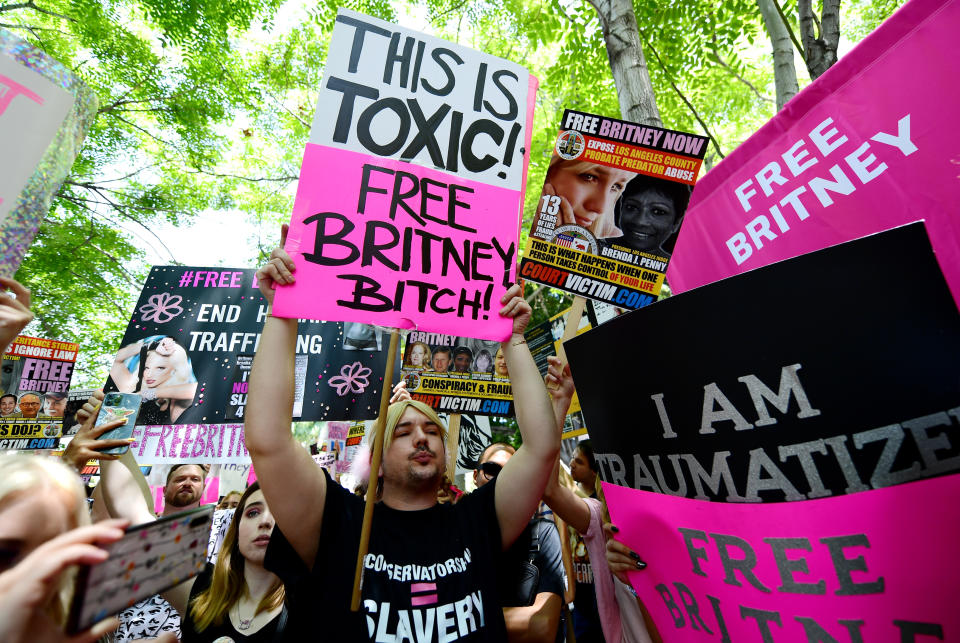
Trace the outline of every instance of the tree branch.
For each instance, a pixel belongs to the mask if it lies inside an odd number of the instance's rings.
[[[780,17],[787,32],[791,40],[798,51],[805,60],[806,54],[803,47],[800,43],[792,29],[792,28],[787,18],[777,0],[771,0],[772,3]]]
[[[776,101],[773,99],[760,93],[758,89],[749,81],[743,77],[731,66],[723,60],[719,53],[714,48],[714,56],[715,54],[719,66],[726,70],[736,79],[748,87],[755,95],[758,99],[775,105]]]
[[[823,0],[822,9],[822,21],[818,20],[813,10],[811,0],[799,0],[798,5],[801,33],[806,53],[804,59],[811,78],[815,80],[837,61],[837,50],[839,43],[840,30],[839,25],[839,8],[840,0]]]
[[[299,179],[298,175],[288,175],[277,177],[264,177],[254,178],[228,173],[221,173],[205,170],[199,168],[185,169],[185,171],[191,174],[202,174],[218,178],[232,178],[254,183],[261,182],[287,182]]]
[[[644,46],[649,49],[654,56],[658,64],[664,73],[670,85],[690,111],[709,138],[717,154],[721,159],[725,157],[721,150],[718,142],[706,124],[690,101],[686,97],[677,86],[671,74],[664,64],[658,52],[641,31],[641,36],[644,41]]]
[[[71,22],[77,22],[77,20],[68,16],[57,13],[40,7],[35,4],[34,0],[29,0],[26,2],[9,5],[0,5],[0,13],[23,9],[32,9],[42,14],[70,21]]]
[[[73,185],[84,188],[98,195],[103,201],[87,201],[104,205],[108,205],[114,209],[120,216],[131,221],[141,227],[152,235],[156,239],[171,258],[171,259],[176,260],[175,256],[158,235],[149,227],[138,219],[124,211],[125,208],[137,209],[136,206],[121,205],[108,197],[104,192],[115,192],[111,190],[91,184],[84,184],[70,183]],[[72,202],[77,203],[78,200],[70,195],[65,194],[61,190],[58,196]],[[77,204],[98,216],[102,216],[92,208],[83,204]],[[151,208],[139,208],[148,210]]]

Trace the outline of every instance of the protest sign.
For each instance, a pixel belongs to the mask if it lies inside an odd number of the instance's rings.
[[[331,475],[336,473],[337,454],[329,451],[321,451],[311,457],[317,464],[317,465],[330,471]]]
[[[520,267],[521,277],[578,295],[633,310],[657,300],[670,257],[670,247],[679,227],[707,147],[708,138],[566,109]]]
[[[167,266],[153,268],[146,282],[104,389],[146,394],[137,422],[152,428],[141,433],[152,446],[146,448],[158,455],[169,450],[163,441],[173,441],[182,431],[153,436],[160,425],[185,424],[210,428],[218,437],[230,431],[230,422],[242,422],[248,391],[249,369],[269,307],[254,283],[254,269],[206,268]],[[364,325],[302,321],[296,343],[294,419],[306,421],[376,417],[386,364],[387,340],[379,330]],[[227,454],[236,450],[225,447]]]
[[[960,517],[956,502],[960,489],[960,475],[949,476],[839,497],[784,504],[747,505],[703,502],[602,484],[612,519],[621,532],[616,536],[650,563],[646,570],[628,574],[664,641],[917,641],[952,640],[960,626],[955,598],[960,590],[960,578],[943,564],[954,556]]]
[[[921,219],[925,220],[932,244],[955,299],[960,302],[960,220],[957,216],[960,130],[951,124],[960,106],[956,60],[930,53],[954,50],[960,23],[960,3],[956,0],[911,0],[797,96],[768,123],[703,177],[696,189],[667,275],[674,294],[797,255]]]
[[[460,425],[457,448],[456,471],[452,473],[448,471],[448,475],[451,480],[456,476],[470,473],[477,468],[477,463],[484,449],[491,444],[492,436],[492,430],[489,416],[474,414],[460,414]],[[440,412],[438,414],[442,421],[449,427],[451,414]],[[447,450],[451,448],[448,435]]]
[[[132,435],[135,441],[131,443],[130,448],[137,462],[145,464],[212,463],[249,464],[251,460],[244,443],[244,424],[178,424],[176,425],[139,425],[134,428]]]
[[[960,471],[960,441],[955,437],[960,418],[960,317],[920,222],[768,266],[685,293],[617,318],[565,344],[603,479],[622,486],[702,499],[748,502],[798,500],[850,493]]]
[[[412,331],[408,334],[402,369],[402,376],[413,399],[423,402],[438,411],[503,416],[513,416],[513,395],[505,360],[498,342],[416,331]]]
[[[91,396],[96,392],[95,389],[70,389],[67,394],[66,406],[64,411],[63,422],[63,429],[62,433],[64,437],[75,435],[80,427],[81,423],[76,416],[77,413]]]
[[[273,311],[275,315],[367,323],[499,340],[510,335],[510,320],[499,318],[500,298],[514,279],[520,211],[531,137],[536,78],[514,63],[342,8],[336,19],[310,139],[306,147],[286,248],[297,265],[297,283],[278,289]]]
[[[220,491],[219,495],[223,496],[232,491],[240,491],[241,493],[245,490],[252,465],[248,463],[246,464],[232,463],[219,465],[219,483]]]
[[[68,173],[97,112],[98,99],[77,77],[45,53],[0,27],[0,139],[3,143],[3,152],[0,156],[0,275],[9,277],[14,274],[50,207],[52,199]]]
[[[561,340],[564,334],[570,309],[566,309],[538,325],[528,328],[525,335],[529,349],[541,376],[545,377],[548,370],[548,357],[558,355]],[[587,430],[583,416],[577,392],[574,392],[566,417],[562,434],[562,439],[586,434]],[[589,316],[581,316],[577,331],[578,335],[587,331],[592,328]]]
[[[48,339],[29,337],[20,335],[10,346],[2,358],[0,378],[0,449],[57,449],[61,434],[69,386],[79,346],[74,343]]]

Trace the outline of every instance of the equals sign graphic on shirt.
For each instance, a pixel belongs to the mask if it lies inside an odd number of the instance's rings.
[[[415,607],[425,605],[431,605],[436,604],[438,599],[436,591],[436,583],[411,583],[411,606]]]

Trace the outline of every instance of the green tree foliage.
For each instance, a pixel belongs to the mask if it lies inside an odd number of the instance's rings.
[[[102,382],[146,273],[142,246],[163,247],[151,230],[161,223],[185,225],[198,215],[259,222],[261,255],[275,243],[277,223],[289,217],[304,144],[309,132],[336,8],[332,0],[315,3],[274,0],[39,0],[0,2],[0,25],[35,44],[79,75],[99,95],[101,112],[86,144],[17,276],[34,290],[37,319],[31,333],[77,340],[84,346],[77,381],[92,386]],[[424,15],[434,34],[526,65],[541,81],[536,107],[521,247],[543,182],[560,116],[566,107],[616,116],[620,110],[597,12],[587,3],[574,0],[503,0],[497,4],[478,0],[353,0],[348,7],[389,20]],[[775,112],[769,46],[754,0],[634,0],[634,10],[664,126],[709,134],[713,139],[707,167],[738,145]],[[899,5],[901,0],[852,0],[842,5],[843,42],[857,42]],[[568,306],[568,297],[531,285],[526,288],[539,321]],[[259,259],[239,252],[233,265],[255,265]],[[797,6],[786,2],[783,10],[794,16]]]

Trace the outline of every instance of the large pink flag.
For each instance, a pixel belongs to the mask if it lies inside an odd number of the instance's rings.
[[[771,263],[917,220],[924,220],[937,256],[955,299],[960,301],[960,129],[955,122],[960,108],[960,63],[955,55],[960,23],[960,0],[911,0],[859,45],[790,102],[780,113],[697,183],[668,271],[668,282],[677,293]],[[908,269],[891,256],[889,267]]]

